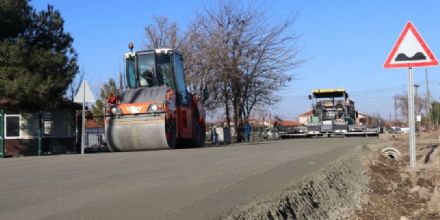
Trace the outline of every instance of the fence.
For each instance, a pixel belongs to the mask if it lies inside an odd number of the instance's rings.
[[[254,142],[258,142],[268,140],[274,140],[279,139],[278,131],[274,128],[262,127],[253,126],[251,132],[250,140],[248,141]],[[208,140],[212,143],[219,141],[221,143],[223,143],[223,139],[217,135],[223,135],[224,129],[227,129],[226,128],[220,127],[215,127],[216,133],[214,133],[218,136],[214,137],[212,134],[213,128],[208,129],[206,133],[207,140]],[[235,127],[230,127],[232,128],[227,128],[228,140],[231,140],[225,143],[236,143],[238,140],[236,129]],[[241,138],[241,142],[245,142],[245,137],[244,132],[241,132],[242,137]]]
[[[108,151],[108,149],[106,145],[105,136],[105,132],[104,128],[97,127],[99,128],[86,128],[85,133],[85,145],[86,151],[91,152]]]

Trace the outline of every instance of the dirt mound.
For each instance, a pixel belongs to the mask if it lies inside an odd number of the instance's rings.
[[[359,158],[358,151],[347,155],[335,162],[331,164],[325,169],[294,184],[279,195],[267,200],[255,202],[238,208],[228,215],[225,219],[344,219],[342,218],[350,219],[353,214],[350,210],[353,210],[360,207],[360,197],[363,191],[367,189],[368,178],[365,174],[363,165]]]
[[[362,195],[363,200],[361,209],[357,210],[354,218],[359,219],[440,219],[440,156],[438,153],[438,143],[432,143],[427,139],[419,138],[417,146],[417,169],[412,169],[407,166],[409,160],[407,138],[401,137],[393,140],[390,146],[401,153],[401,158],[394,158],[388,157],[382,153],[376,152],[365,159],[368,166],[368,173],[371,179],[368,192]],[[425,136],[435,141],[431,136]]]

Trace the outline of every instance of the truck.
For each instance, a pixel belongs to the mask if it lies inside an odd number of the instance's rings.
[[[139,51],[133,52],[133,45],[129,44],[130,52],[124,53],[125,71],[125,90],[119,95],[117,103],[108,103],[105,112],[105,135],[108,147],[113,151],[130,151],[184,147],[203,147],[205,143],[205,112],[200,98],[188,92],[185,80],[183,55],[175,49],[163,48]],[[204,91],[203,97],[207,98],[207,91]]]

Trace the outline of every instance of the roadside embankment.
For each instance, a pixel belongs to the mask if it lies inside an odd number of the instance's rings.
[[[366,172],[366,168],[361,159],[362,152],[374,146],[363,146],[333,162],[323,169],[306,177],[300,181],[293,183],[279,194],[266,199],[249,203],[238,207],[226,216],[223,217],[226,219],[351,219],[355,210],[360,208],[362,193],[368,190],[369,177]]]

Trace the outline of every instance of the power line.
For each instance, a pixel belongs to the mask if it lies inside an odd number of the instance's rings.
[[[365,90],[350,92],[350,96],[359,96],[375,94],[390,92],[392,92],[398,90],[404,89],[407,87],[404,85],[399,85],[401,86],[396,86],[378,89],[369,90]],[[308,95],[288,95],[283,97],[287,97],[290,99],[308,99]]]
[[[349,93],[350,96],[355,97],[370,95],[386,93],[391,92],[395,92],[400,90],[404,91],[407,89],[407,85],[396,85],[396,86],[381,88],[376,89],[362,90],[354,91]],[[291,99],[308,99],[308,95],[285,95],[282,97],[285,97]],[[440,81],[431,81],[429,82],[423,82],[417,83],[415,84],[421,85],[425,85],[426,83],[430,83],[436,85],[440,85]]]

